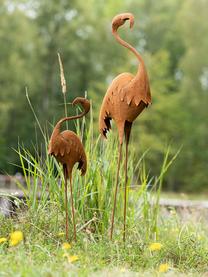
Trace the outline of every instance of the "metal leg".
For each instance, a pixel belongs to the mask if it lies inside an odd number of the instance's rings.
[[[65,188],[65,211],[66,215],[65,213],[66,219],[65,226],[66,238],[67,242],[69,238],[68,236],[69,232],[68,231],[68,204],[67,189],[67,169],[65,165],[63,165],[64,177],[65,184],[64,182]]]
[[[125,121],[125,127],[124,131],[125,135],[126,147],[125,166],[125,176],[124,193],[124,215],[123,232],[123,241],[125,244],[126,236],[126,218],[127,202],[127,186],[128,178],[127,174],[128,160],[128,148],[130,136],[131,132],[132,122]]]
[[[74,239],[76,242],[76,226],[75,217],[74,204],[73,199],[72,184],[72,178],[70,174],[70,186],[71,200],[71,206],[72,218],[73,222],[74,234]]]
[[[117,192],[118,188],[118,184],[119,174],[120,167],[121,155],[122,145],[120,142],[119,147],[119,151],[118,166],[117,170],[116,183],[114,198],[114,203],[112,213],[111,223],[110,238],[112,240],[113,233],[114,223],[114,217],[116,205]]]
[[[125,243],[126,235],[126,215],[127,199],[127,180],[128,182],[127,172],[128,156],[128,145],[126,142],[126,150],[125,165],[125,179],[124,194],[124,221],[123,225],[124,223],[123,228],[123,240]]]

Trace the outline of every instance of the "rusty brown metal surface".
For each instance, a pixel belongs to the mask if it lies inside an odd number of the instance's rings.
[[[112,240],[114,221],[114,215],[116,204],[116,200],[121,154],[124,135],[125,136],[126,146],[125,175],[124,206],[124,224],[123,239],[125,242],[126,224],[126,195],[127,173],[128,151],[128,147],[132,124],[133,122],[138,116],[151,102],[151,97],[149,81],[144,62],[141,56],[134,47],[125,41],[118,35],[117,31],[126,21],[130,20],[130,28],[133,28],[134,22],[134,16],[130,13],[122,13],[114,17],[112,21],[112,33],[118,43],[130,50],[135,56],[139,63],[138,69],[136,75],[129,73],[123,73],[119,75],[113,80],[106,93],[101,106],[99,118],[99,129],[102,136],[106,137],[106,133],[111,129],[111,120],[114,120],[118,130],[120,147],[119,148],[119,154],[117,175],[113,209],[112,213],[110,237]]]
[[[74,228],[74,238],[76,241],[76,226],[75,221],[73,200],[72,185],[72,171],[75,164],[78,163],[78,169],[80,169],[83,176],[86,172],[87,168],[87,160],[84,148],[80,139],[74,132],[67,130],[61,132],[61,126],[63,122],[71,120],[78,119],[84,116],[89,112],[90,108],[90,103],[86,98],[76,97],[72,103],[73,106],[79,104],[83,107],[83,112],[76,116],[66,117],[59,120],[54,129],[51,136],[48,149],[48,154],[54,156],[57,160],[57,161],[63,165],[64,176],[65,182],[65,193],[66,215],[66,238],[68,241],[68,224],[67,191],[67,180],[70,180],[71,204],[72,216]]]

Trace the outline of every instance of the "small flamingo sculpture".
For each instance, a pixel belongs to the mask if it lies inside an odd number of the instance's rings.
[[[128,19],[130,22],[130,28],[132,28],[134,24],[134,16],[130,13],[123,13],[114,17],[112,21],[112,33],[118,43],[130,50],[136,57],[139,62],[138,72],[135,76],[129,73],[123,73],[119,75],[113,80],[106,93],[101,106],[99,120],[99,129],[102,135],[106,138],[106,134],[111,128],[111,120],[114,120],[118,129],[119,137],[119,152],[115,191],[111,222],[110,238],[112,240],[114,224],[114,216],[116,205],[116,201],[118,186],[118,182],[122,147],[124,134],[125,136],[126,146],[125,169],[124,205],[124,216],[123,239],[125,243],[126,229],[126,208],[127,178],[128,148],[132,124],[137,117],[151,102],[151,96],[148,77],[143,59],[139,53],[132,46],[122,39],[120,37],[117,32],[118,28],[124,24]]]
[[[67,130],[61,132],[61,125],[63,122],[80,118],[84,116],[89,112],[90,108],[90,103],[86,98],[76,97],[72,103],[74,105],[80,104],[84,110],[81,114],[74,116],[62,118],[63,119],[59,120],[54,129],[51,136],[48,149],[48,154],[53,155],[59,163],[60,162],[63,166],[64,177],[65,183],[65,199],[66,221],[65,225],[66,229],[66,240],[68,240],[68,210],[67,187],[67,181],[69,178],[70,182],[71,204],[72,219],[73,221],[74,233],[74,240],[76,240],[76,228],[74,206],[73,202],[72,183],[72,171],[75,163],[78,163],[78,169],[81,170],[81,175],[85,175],[87,168],[87,160],[84,148],[78,136],[74,132]]]

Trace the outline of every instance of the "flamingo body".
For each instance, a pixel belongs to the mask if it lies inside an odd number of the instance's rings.
[[[99,122],[99,129],[102,135],[106,137],[106,133],[110,130],[111,126],[110,121],[112,119],[114,120],[118,129],[120,142],[122,142],[125,124],[126,121],[132,123],[137,117],[151,102],[149,86],[149,82],[142,82],[143,87],[136,85],[134,81],[135,77],[132,73],[122,73],[115,78],[112,82],[107,91],[102,103],[100,111]],[[147,76],[142,77],[147,79]]]
[[[99,128],[101,135],[106,138],[106,134],[111,128],[111,119],[115,121],[118,130],[119,138],[119,152],[115,191],[111,222],[110,239],[112,239],[114,224],[114,216],[116,205],[119,175],[123,138],[125,135],[126,147],[125,170],[124,201],[124,219],[123,240],[125,243],[126,229],[126,217],[127,195],[127,182],[128,146],[131,132],[132,124],[134,121],[151,102],[151,96],[148,76],[146,70],[144,62],[141,56],[134,47],[125,41],[118,35],[117,31],[128,19],[130,22],[130,28],[132,28],[134,24],[134,16],[130,13],[124,13],[115,16],[112,21],[112,33],[118,43],[130,50],[136,57],[139,62],[138,69],[136,75],[131,74],[126,72],[119,75],[113,80],[106,93],[101,106],[99,120]]]
[[[74,132],[67,130],[61,132],[61,124],[66,121],[77,119],[82,117],[88,113],[90,109],[90,103],[86,98],[76,97],[72,103],[72,105],[81,104],[84,110],[82,113],[76,116],[66,117],[59,120],[55,126],[51,136],[48,148],[48,154],[54,156],[58,162],[63,165],[63,169],[65,185],[65,200],[66,222],[65,226],[66,228],[66,240],[68,240],[68,210],[67,187],[67,179],[70,179],[71,206],[73,226],[74,226],[74,238],[76,241],[76,232],[75,213],[73,201],[72,176],[72,171],[75,164],[78,163],[78,167],[81,171],[81,175],[85,175],[87,168],[87,160],[84,148],[80,139]]]
[[[54,156],[57,160],[59,162],[64,165],[66,165],[67,171],[67,175],[70,176],[72,172],[73,168],[76,163],[78,163],[78,167],[81,171],[81,175],[85,175],[87,168],[87,163],[86,154],[83,146],[78,136],[72,131],[64,130],[66,131],[61,132],[57,137],[56,135],[55,141],[52,136],[51,142],[49,145],[49,149],[48,153]]]

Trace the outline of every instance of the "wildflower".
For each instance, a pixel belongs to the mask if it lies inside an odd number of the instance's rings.
[[[175,210],[171,210],[170,213],[173,217],[174,216],[177,214]]]
[[[65,235],[65,233],[63,232],[59,232],[58,235],[58,237],[61,237]]]
[[[10,234],[10,239],[9,243],[10,241],[10,246],[15,246],[19,244],[23,239],[23,233],[20,231],[16,231]]]
[[[4,237],[0,238],[0,244],[6,242],[8,240]]]
[[[67,258],[67,259],[69,263],[72,263],[78,260],[79,259],[77,255],[71,255],[71,257],[68,253],[64,253],[63,257]]]
[[[203,238],[203,236],[199,235],[198,234],[197,238],[200,242]]]
[[[68,256],[68,262],[71,263],[72,263],[78,260],[79,259],[77,255],[71,255],[73,256]]]
[[[66,242],[62,244],[62,249],[67,250],[71,248],[71,245],[68,243]]]
[[[149,245],[149,249],[152,251],[158,251],[163,247],[161,243],[153,243]]]
[[[172,231],[172,233],[176,234],[180,231],[179,230],[178,228],[174,228],[170,231]]]
[[[168,271],[170,267],[169,266],[167,263],[163,263],[165,264],[160,264],[159,268],[159,272],[162,273],[164,273]]]

